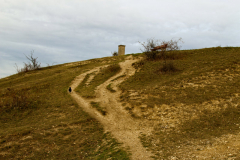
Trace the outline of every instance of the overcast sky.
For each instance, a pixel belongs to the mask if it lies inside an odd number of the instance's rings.
[[[109,56],[111,56],[111,52],[118,50],[118,44],[126,45],[126,54],[133,53],[141,53],[138,41],[143,42],[150,38],[165,40],[177,39],[181,37],[184,42],[181,49],[195,49],[220,46],[240,46],[240,0],[154,0],[0,0],[0,78],[2,78],[16,73],[15,62],[21,69],[23,62],[27,62],[26,58],[23,54],[29,55],[34,49],[34,57],[38,57],[38,61],[41,62],[41,66],[45,66],[48,64],[59,64]]]

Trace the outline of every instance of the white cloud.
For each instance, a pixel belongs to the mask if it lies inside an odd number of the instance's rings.
[[[169,40],[175,37],[177,38],[182,37],[184,41],[183,49],[189,49],[207,47],[214,47],[219,44],[223,46],[230,45],[237,46],[239,42],[240,14],[239,8],[240,1],[236,0],[184,0],[180,1],[176,0],[161,1],[157,0],[130,0],[68,0],[0,0],[0,69],[0,78],[12,74],[13,63],[22,64],[25,58],[22,53],[28,54],[31,50],[35,50],[36,55],[43,64],[58,61],[58,63],[65,63],[78,60],[110,56],[112,51],[117,51],[117,47],[120,43],[126,45],[126,53],[136,53],[140,51],[136,41],[146,41],[147,38],[155,37],[156,39]],[[9,55],[8,57],[2,55],[3,53]]]

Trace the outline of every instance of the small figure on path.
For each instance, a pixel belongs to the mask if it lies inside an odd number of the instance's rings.
[[[70,86],[69,88],[69,92],[70,94],[72,90]]]

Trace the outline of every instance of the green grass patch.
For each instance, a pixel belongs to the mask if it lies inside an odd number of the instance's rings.
[[[240,48],[209,48],[197,50],[179,51],[177,52],[184,52],[184,59],[171,60],[179,71],[173,72],[169,72],[169,74],[163,74],[158,71],[162,68],[163,61],[145,61],[141,68],[141,70],[118,86],[123,90],[121,91],[134,90],[142,93],[140,94],[151,95],[148,99],[141,99],[142,103],[149,104],[150,106],[155,104],[162,105],[160,104],[182,103],[191,104],[200,103],[215,98],[223,98],[225,99],[237,92],[236,86],[240,85],[239,78],[230,79],[231,74],[238,74],[237,70],[240,60]],[[129,99],[129,93],[127,93],[122,95],[122,100],[135,103]],[[199,86],[204,85],[201,87],[188,87],[187,83],[199,84]],[[230,69],[228,73],[225,73],[226,69]]]
[[[126,157],[121,159],[128,159],[128,153],[121,149],[120,144],[111,142],[117,141],[104,133],[102,125],[83,111],[68,93],[68,88],[75,77],[87,71],[99,66],[115,62],[117,63],[123,60],[124,57],[110,57],[87,61],[90,63],[75,62],[71,64],[65,64],[42,68],[24,73],[17,74],[1,79],[0,80],[0,152],[8,153],[4,156],[0,154],[0,159],[100,159],[105,156],[106,157],[110,155],[114,159],[118,159],[119,156]],[[101,151],[96,151],[101,145]],[[108,142],[108,146],[104,145]]]
[[[88,86],[81,85],[76,88],[75,91],[76,91],[82,96],[86,98],[94,98],[95,96],[95,91],[96,87],[102,84],[107,80],[119,72],[121,69],[119,65],[120,64],[112,64],[107,67],[100,70],[100,71],[94,78]]]
[[[99,102],[94,102],[92,101],[91,103],[92,107],[97,109],[102,115],[106,115],[107,113],[106,109],[104,109],[104,108],[100,106]]]
[[[114,81],[124,77],[126,77],[126,75],[124,74],[122,75],[117,77],[110,81]]]
[[[144,65],[141,66],[141,70],[121,84],[120,87],[124,93],[121,97],[122,102],[127,102],[134,105],[135,101],[130,99],[128,90],[134,90],[140,94],[149,96],[145,99],[138,99],[141,104],[145,104],[151,106],[166,104],[168,105],[181,103],[187,105],[201,106],[202,103],[221,99],[226,100],[234,96],[235,93],[239,93],[237,86],[240,86],[240,77],[239,73],[240,57],[240,47],[219,47],[217,48],[207,48],[198,50],[178,51],[176,52],[184,52],[184,56],[179,59],[171,60],[179,71],[175,72],[165,72],[168,74],[162,74],[159,70],[164,62],[163,60],[148,61],[144,61]],[[240,131],[239,127],[240,107],[233,107],[227,103],[221,106],[222,109],[218,111],[205,110],[200,113],[198,112],[194,113],[200,118],[198,118],[184,122],[176,128],[172,128],[166,131],[159,123],[159,127],[155,127],[153,134],[150,136],[141,135],[141,140],[145,147],[149,147],[154,154],[156,159],[167,159],[172,156],[176,156],[177,151],[181,152],[184,147],[188,149],[197,145],[206,147],[208,145],[214,142],[214,138],[229,134],[235,134]],[[237,98],[230,103],[239,104],[239,98]],[[223,109],[225,105],[229,106],[225,109]],[[171,113],[171,108],[167,113]],[[196,108],[196,110],[200,110],[200,108]]]
[[[104,159],[109,159],[124,160],[130,160],[129,156],[130,154],[131,153],[127,152],[120,148],[119,148],[115,146],[121,145],[121,144],[117,142],[114,138],[112,138],[111,134],[107,132],[104,136],[104,139],[107,139],[107,141],[105,141],[105,144],[100,146],[95,154],[96,156],[93,158],[101,160]]]
[[[111,86],[111,82],[106,88],[111,92],[113,93],[116,92]]]
[[[8,153],[3,157],[1,154],[0,159],[107,159],[111,157],[113,159],[128,159],[129,153],[121,149],[120,144],[109,134],[104,133],[103,128],[100,123],[90,117],[78,105],[70,96],[67,91],[73,79],[77,76],[96,67],[108,64],[117,63],[123,60],[126,56],[116,56],[89,60],[84,62],[75,62],[71,64],[65,64],[42,68],[24,73],[20,73],[1,79],[0,80],[0,152]],[[185,55],[174,58],[177,55],[169,55],[167,61],[172,60],[175,66],[179,71],[168,74],[162,74],[158,72],[164,62],[161,58],[153,61],[145,61],[135,65],[142,69],[119,85],[124,93],[121,97],[121,103],[137,104],[130,98],[128,90],[134,90],[140,94],[147,95],[145,99],[138,99],[140,104],[145,104],[151,107],[155,105],[168,104],[179,104],[200,106],[204,102],[221,99],[224,100],[228,99],[239,92],[240,80],[239,82],[240,47],[217,47],[194,50],[178,51],[173,53]],[[200,113],[196,113],[197,118],[182,122],[179,126],[171,130],[165,131],[161,128],[156,126],[151,136],[141,136],[142,143],[149,148],[152,152],[156,154],[156,159],[166,159],[173,155],[180,149],[189,145],[201,145],[208,141],[213,142],[214,137],[220,137],[226,134],[234,134],[239,133],[239,123],[240,111],[239,106],[232,107],[231,104],[226,102],[225,104],[220,104],[222,109],[215,111],[204,110]],[[88,75],[78,87],[81,95],[87,97],[95,97],[94,89],[101,84],[120,71],[119,65],[112,65],[109,67],[101,70],[95,77],[88,87],[85,84],[90,75]],[[239,97],[230,102],[234,104],[239,104]],[[190,84],[199,85],[198,87],[190,87]],[[143,54],[137,54],[133,57],[143,56]],[[121,78],[126,75],[121,75],[114,80]],[[99,104],[93,104],[99,106]]]

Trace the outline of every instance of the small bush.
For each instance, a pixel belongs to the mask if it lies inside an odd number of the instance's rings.
[[[153,39],[148,39],[146,43],[144,42],[139,42],[143,47],[143,49],[139,49],[145,54],[146,60],[153,60],[164,59],[166,62],[166,59],[170,56],[167,54],[172,52],[167,52],[165,51],[170,51],[179,50],[181,46],[180,47],[179,42],[183,42],[181,38],[177,39],[179,40],[174,40],[166,41],[156,40],[152,38]],[[176,57],[176,55],[172,54],[171,57]],[[157,46],[161,47],[157,49],[156,48]]]
[[[116,51],[115,51],[111,54],[114,56],[118,56],[118,52]]]
[[[106,115],[107,113],[107,112],[104,108],[100,107],[100,106],[99,102],[94,102],[92,101],[91,103],[92,107],[97,109],[102,115]]]
[[[5,93],[1,95],[0,107],[0,111],[11,112],[13,110],[24,110],[29,109],[34,107],[34,100],[29,98],[28,91],[26,90],[15,90],[9,87]]]
[[[145,55],[147,60],[155,60],[157,56],[157,52],[155,51],[151,51],[147,52],[144,52]]]
[[[39,69],[41,67],[40,65],[42,64],[37,61],[38,56],[37,58],[33,58],[33,55],[34,51],[31,51],[31,55],[30,56],[26,56],[25,54],[26,58],[31,62],[27,63],[23,62],[24,63],[24,67],[20,69],[18,67],[16,63],[15,62],[17,72],[19,73],[23,72],[27,72],[33,70]]]
[[[164,73],[171,72],[175,72],[180,70],[178,69],[174,66],[173,62],[167,62],[169,63],[164,63],[162,67],[161,69],[160,67],[160,72]]]
[[[151,49],[159,45],[160,45],[159,40],[155,40],[154,38],[149,38],[151,39],[147,39],[147,42],[139,42],[143,47],[143,49],[139,49],[144,53],[152,52]]]
[[[119,64],[114,64],[110,65],[106,68],[104,70],[105,73],[112,72],[117,72],[121,70],[121,68]]]
[[[145,62],[143,61],[145,60],[140,60],[140,61],[133,63],[132,66],[136,69],[137,69],[143,66]]]

